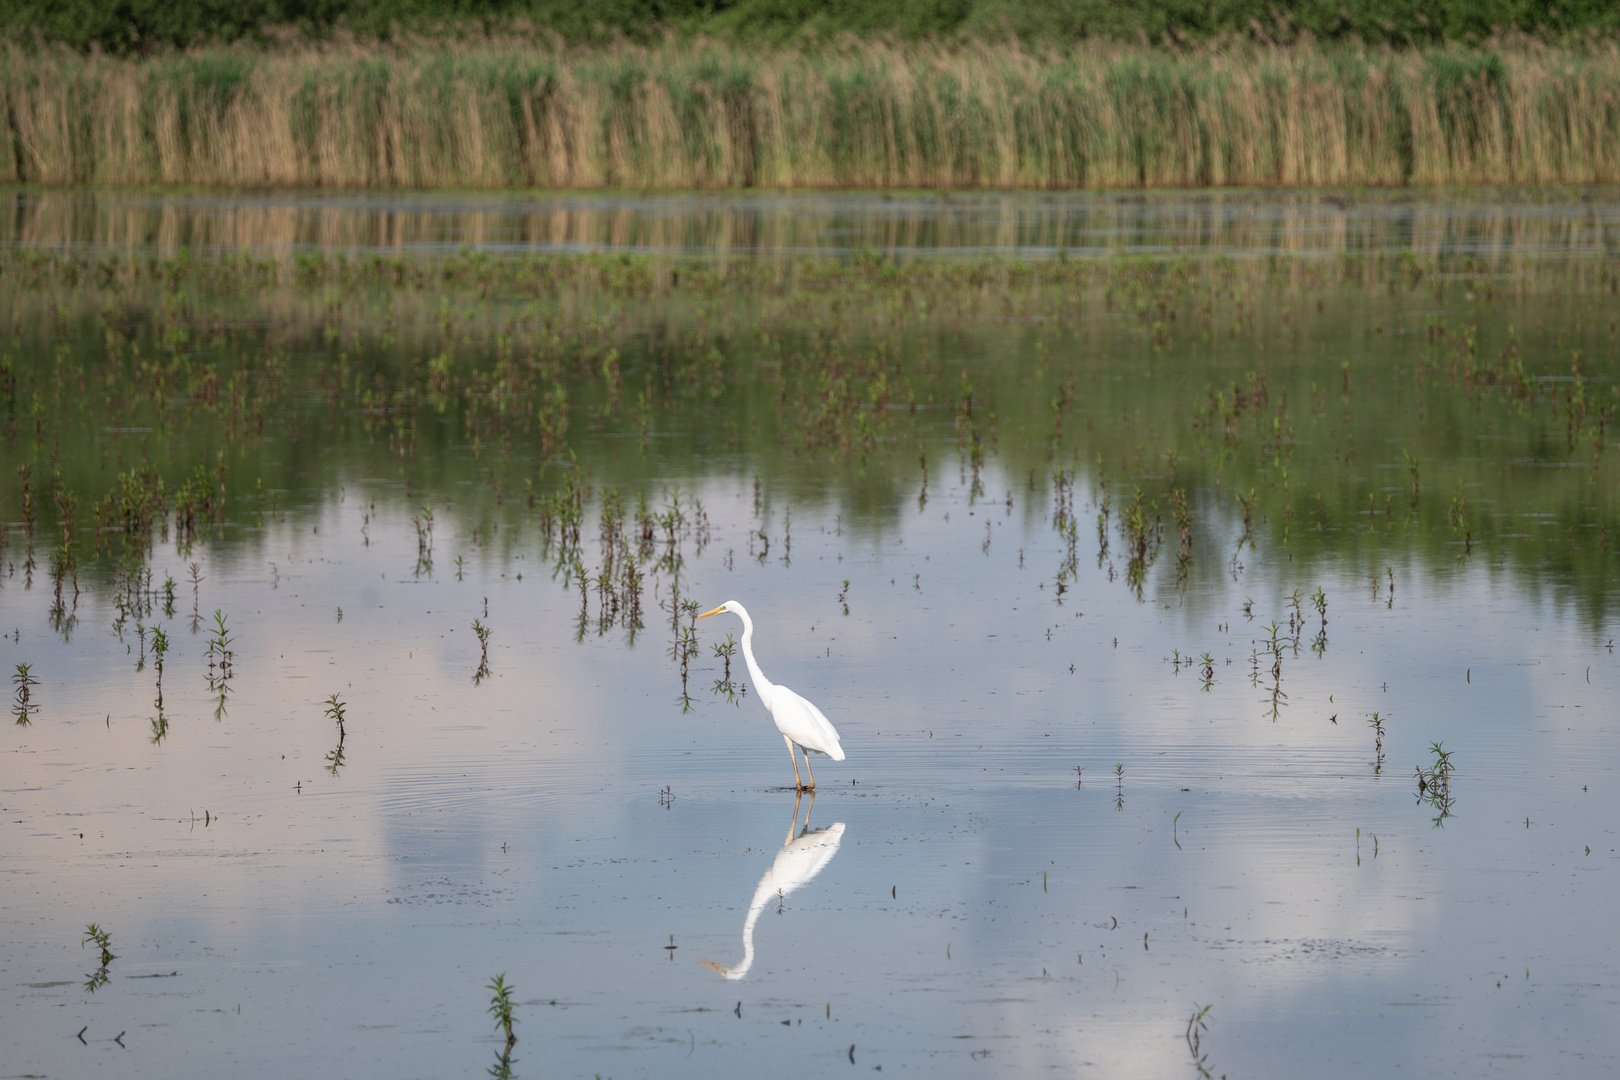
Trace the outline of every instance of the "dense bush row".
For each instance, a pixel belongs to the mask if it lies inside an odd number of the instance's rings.
[[[573,0],[0,0],[0,32],[20,42],[44,39],[76,47],[123,51],[280,36],[290,29],[319,36],[336,30],[370,38],[452,21],[474,31],[526,24],[548,28],[570,40],[649,39],[670,31],[735,34],[775,41],[852,33],[891,33],[903,38],[967,36],[1067,40],[1087,36],[1184,40],[1231,34],[1288,40],[1305,33],[1320,39],[1347,38],[1400,45],[1478,39],[1503,29],[1550,35],[1620,28],[1620,6],[1612,0],[1306,0],[1284,4],[1269,0],[1017,0],[597,0],[585,5]]]

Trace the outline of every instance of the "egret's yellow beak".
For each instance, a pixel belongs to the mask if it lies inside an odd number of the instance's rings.
[[[698,616],[699,619],[709,617],[718,614],[724,613],[724,604],[713,609]]]
[[[723,975],[728,974],[728,969],[709,960],[705,959],[700,959],[700,963],[714,971]]]

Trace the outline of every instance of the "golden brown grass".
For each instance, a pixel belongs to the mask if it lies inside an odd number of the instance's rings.
[[[0,141],[0,183],[359,188],[1017,188],[1566,183],[1620,181],[1620,48],[1606,39],[1553,47],[1528,40],[1422,52],[1302,45],[1280,48],[1236,45],[1183,52],[1099,44],[1036,52],[1016,45],[910,46],[850,42],[817,50],[766,52],[717,43],[563,50],[514,39],[473,45],[206,50],[140,60],[14,50],[0,57],[0,100],[10,137]]]

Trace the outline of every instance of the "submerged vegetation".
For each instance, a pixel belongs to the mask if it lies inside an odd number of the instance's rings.
[[[655,477],[724,474],[742,452],[761,469],[746,557],[791,559],[790,499],[842,499],[870,528],[927,501],[928,477],[953,466],[970,501],[1052,521],[1051,597],[1062,605],[1083,551],[1082,515],[1096,515],[1096,562],[1138,597],[1183,589],[1197,576],[1242,575],[1242,561],[1260,545],[1300,563],[1347,559],[1394,598],[1393,562],[1417,559],[1439,569],[1475,558],[1569,593],[1594,620],[1615,598],[1613,421],[1620,404],[1613,309],[1620,268],[1611,258],[1540,258],[1556,238],[1523,234],[1497,255],[1415,250],[1323,256],[896,260],[876,253],[722,260],[620,255],[66,255],[14,247],[0,256],[0,317],[13,331],[0,361],[0,439],[17,471],[0,490],[0,585],[32,587],[44,547],[56,598],[52,626],[70,634],[82,586],[104,595],[116,629],[135,616],[144,658],[154,608],[174,616],[175,581],[155,589],[145,560],[159,543],[181,556],[230,533],[253,537],[358,475],[391,476],[417,525],[417,576],[433,575],[435,506],[476,549],[538,547],[580,604],[577,633],[642,630],[651,603],[666,614],[683,672],[697,646],[683,634],[682,552],[712,543],[703,501]],[[1283,629],[1263,640],[1273,711],[1281,699],[1282,640],[1297,654],[1307,624],[1297,591]],[[215,612],[209,673],[222,711],[231,658],[223,614]],[[161,735],[164,630],[150,630]],[[1315,652],[1327,650],[1327,598],[1318,589]],[[479,680],[488,673],[488,623],[478,619]],[[192,630],[202,625],[194,560]]]
[[[10,137],[0,140],[0,183],[346,188],[1015,188],[1583,183],[1620,181],[1620,46],[1611,38],[1515,39],[1417,49],[1248,39],[1166,49],[1091,38],[1069,43],[853,41],[771,47],[710,40],[572,47],[518,36],[409,40],[370,46],[306,44],[258,50],[214,47],[138,58],[38,48],[0,53],[0,93]]]

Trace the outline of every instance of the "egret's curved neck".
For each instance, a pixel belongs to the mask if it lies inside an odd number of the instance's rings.
[[[725,975],[728,980],[741,980],[751,968],[755,956],[754,937],[755,926],[769,896],[761,897],[757,895],[748,913],[743,931],[744,955],[740,963],[726,970]]]
[[[768,708],[775,687],[763,674],[754,656],[751,646],[753,627],[751,617],[744,611],[738,613],[743,622],[744,628],[741,643],[746,663],[757,694],[762,702]]]

